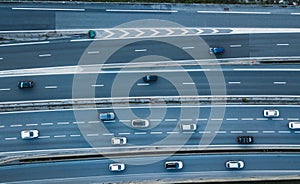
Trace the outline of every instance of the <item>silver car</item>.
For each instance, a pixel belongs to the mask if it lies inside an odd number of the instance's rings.
[[[150,125],[148,120],[142,119],[134,119],[136,120],[132,120],[132,127],[139,128],[146,128],[150,126],[148,125]]]
[[[113,137],[111,140],[111,144],[114,145],[126,145],[127,143],[127,138],[125,137]]]
[[[197,124],[195,123],[184,123],[180,124],[180,129],[183,131],[195,131],[197,128]]]

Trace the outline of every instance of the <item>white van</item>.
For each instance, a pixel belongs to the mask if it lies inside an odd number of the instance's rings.
[[[292,129],[300,129],[300,122],[289,122],[289,128]]]

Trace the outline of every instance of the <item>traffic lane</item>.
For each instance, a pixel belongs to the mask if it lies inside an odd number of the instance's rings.
[[[53,30],[55,29],[56,21],[55,12],[51,11],[17,11],[10,9],[6,8],[2,8],[0,12],[0,16],[5,18],[6,19],[1,19],[0,22],[1,31],[5,31],[24,30]]]
[[[28,164],[20,165],[4,166],[0,168],[3,177],[1,177],[0,181],[4,182],[21,181],[49,179],[82,177],[93,176],[116,176],[123,176],[123,181],[129,179],[134,180],[135,175],[144,174],[142,175],[157,173],[155,176],[154,174],[152,180],[173,176],[177,173],[183,176],[192,173],[190,172],[198,173],[205,172],[204,176],[209,177],[214,177],[218,176],[222,178],[224,173],[233,177],[251,175],[249,172],[254,171],[259,171],[255,175],[267,175],[268,171],[272,172],[287,170],[292,172],[285,175],[293,175],[293,170],[298,172],[299,168],[298,162],[299,160],[299,154],[265,154],[257,153],[255,154],[232,154],[210,155],[201,154],[187,155],[171,155],[166,159],[166,155],[160,156],[152,156],[120,158],[112,160],[107,158],[94,160],[82,161],[55,162],[49,163]],[[181,160],[184,166],[181,170],[172,172],[173,171],[168,172],[164,167],[164,163],[169,160]],[[242,160],[246,166],[241,170],[230,170],[226,169],[225,164],[229,160]],[[108,168],[109,164],[115,162],[122,162],[126,164],[126,168],[125,171],[119,172],[109,172]],[[223,172],[213,176],[209,174],[214,171],[220,171]],[[100,177],[98,181],[101,181]]]
[[[273,71],[238,71],[208,72],[184,72],[180,76],[177,71],[164,73],[151,73],[159,76],[158,81],[154,83],[144,83],[141,78],[149,73],[145,73],[99,74],[84,74],[78,75],[73,80],[73,75],[57,75],[17,77],[1,78],[2,83],[1,94],[1,101],[16,101],[58,99],[88,98],[142,96],[165,96],[190,95],[209,95],[213,94],[228,95],[296,95],[300,94],[300,90],[297,79],[298,72],[283,71],[279,72]],[[17,82],[25,80],[33,80],[35,83],[35,87],[31,89],[18,89]],[[206,76],[211,81],[221,81],[209,84]],[[224,76],[224,84],[222,81],[222,73]]]
[[[218,14],[212,13],[208,13],[186,12],[180,11],[177,13],[145,13],[141,12],[137,13],[125,12],[101,12],[80,12],[76,13],[64,12],[57,12],[57,21],[56,23],[57,29],[63,29],[86,28],[102,28],[119,26],[121,24],[127,24],[132,21],[136,21],[153,19],[160,20],[156,22],[158,28],[161,20],[171,21],[179,24],[183,26],[192,27],[250,27],[281,28],[299,28],[298,17],[293,15],[280,14],[276,15],[241,14],[226,14],[222,13]],[[143,25],[144,21],[139,22],[141,23],[135,22],[131,24],[140,25],[140,27],[146,27]],[[100,16],[104,18],[100,20],[95,18]],[[259,20],[265,20],[263,21],[257,21]],[[120,20],[120,15],[122,17]]]
[[[87,48],[91,42],[71,42],[68,40],[62,40],[60,41],[52,41],[48,44],[24,45],[13,46],[5,47],[0,48],[1,53],[1,57],[3,58],[0,68],[2,70],[18,69],[37,68],[56,66],[68,66],[77,65],[82,55]],[[96,64],[100,61],[92,63]]]
[[[129,40],[108,40],[96,41],[95,43],[89,42],[69,42],[69,40],[52,41],[48,44],[28,45],[24,45],[5,47],[1,47],[1,55],[2,61],[1,70],[28,68],[34,68],[56,66],[67,66],[79,64],[80,58],[84,55],[86,59],[81,61],[80,64],[124,63],[133,62],[151,62],[159,60],[180,60],[199,59],[212,59],[216,57],[209,54],[209,47],[225,47],[225,54],[215,56],[220,59],[222,58],[255,57],[260,57],[264,56],[269,57],[277,56],[278,53],[283,56],[295,56],[299,55],[298,50],[298,43],[294,41],[299,39],[300,34],[293,33],[289,34],[267,34],[223,35],[218,35],[202,36],[198,39],[190,39],[196,37],[185,37],[161,38],[158,40],[145,40],[141,39]],[[169,43],[175,41],[180,42],[181,48]],[[194,52],[193,56],[188,55],[187,52]],[[162,57],[153,57],[157,55]]]
[[[269,34],[269,42],[267,43],[263,41],[266,37],[266,35],[264,34],[251,34],[250,37],[250,42],[249,46],[250,50],[250,56],[253,57],[266,57],[293,56],[299,56],[299,53],[296,48],[299,48],[300,44],[296,41],[300,39],[298,34],[281,34],[281,36],[277,35]],[[283,39],[283,38],[287,38],[288,39]]]

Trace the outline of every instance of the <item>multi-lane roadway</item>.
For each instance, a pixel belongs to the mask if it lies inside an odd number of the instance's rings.
[[[217,155],[205,154],[183,155],[170,156],[168,155],[155,156],[127,157],[111,159],[97,159],[81,161],[58,162],[48,163],[40,163],[6,166],[0,168],[1,175],[0,182],[27,183],[25,182],[44,183],[70,183],[79,182],[83,183],[116,182],[129,182],[136,181],[140,182],[145,181],[155,182],[164,181],[170,183],[176,182],[199,181],[199,180],[214,181],[224,180],[233,178],[240,179],[246,179],[256,177],[257,179],[261,178],[274,177],[279,178],[283,176],[296,177],[299,172],[299,168],[300,154],[269,154],[253,153],[251,154],[221,154]],[[167,171],[164,166],[165,161],[171,160],[179,160],[183,162],[183,169],[176,171]],[[241,170],[230,170],[225,167],[225,162],[231,160],[242,160],[246,166]],[[108,168],[110,163],[120,162],[125,163],[126,169],[121,172],[110,172]]]
[[[2,146],[1,152],[56,149],[73,148],[108,147],[114,147],[111,143],[111,137],[127,137],[128,141],[127,146],[151,146],[155,145],[159,146],[174,145],[202,145],[210,144],[210,146],[228,147],[229,146],[243,149],[251,147],[262,148],[268,146],[287,146],[294,145],[296,149],[299,145],[299,131],[289,129],[288,122],[295,121],[299,121],[298,106],[293,106],[259,105],[255,106],[241,105],[227,105],[226,108],[221,106],[204,106],[182,105],[182,107],[178,106],[170,106],[164,107],[158,106],[151,108],[140,106],[129,108],[122,107],[93,109],[69,110],[52,110],[25,112],[4,112],[0,114],[2,120],[0,124],[0,141]],[[20,136],[20,131],[29,129],[36,129],[40,131],[40,135],[37,139],[31,140],[22,140]],[[131,125],[131,120],[140,118],[147,119],[150,121],[150,127],[143,129],[133,128]],[[98,119],[98,112],[109,112],[114,111],[117,117],[115,121],[103,122]],[[238,144],[236,138],[243,135],[249,135],[254,136],[254,144],[248,145],[244,145]],[[267,118],[263,117],[263,109],[278,109],[280,112],[280,117],[276,118]],[[182,123],[196,123],[198,128],[194,131],[182,132],[178,125]],[[213,137],[212,142],[207,142],[209,137]],[[218,114],[209,114],[212,112],[218,112]],[[223,110],[225,112],[224,116],[221,116]]]

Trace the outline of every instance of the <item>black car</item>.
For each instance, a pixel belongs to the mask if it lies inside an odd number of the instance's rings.
[[[253,136],[238,136],[237,139],[238,143],[243,144],[249,144],[253,143],[254,139],[253,140]]]
[[[157,81],[158,77],[155,75],[146,75],[148,76],[144,76],[143,79],[144,82],[153,82]]]
[[[18,83],[18,87],[21,89],[26,88],[33,88],[34,84],[34,82],[32,81],[21,81]]]

